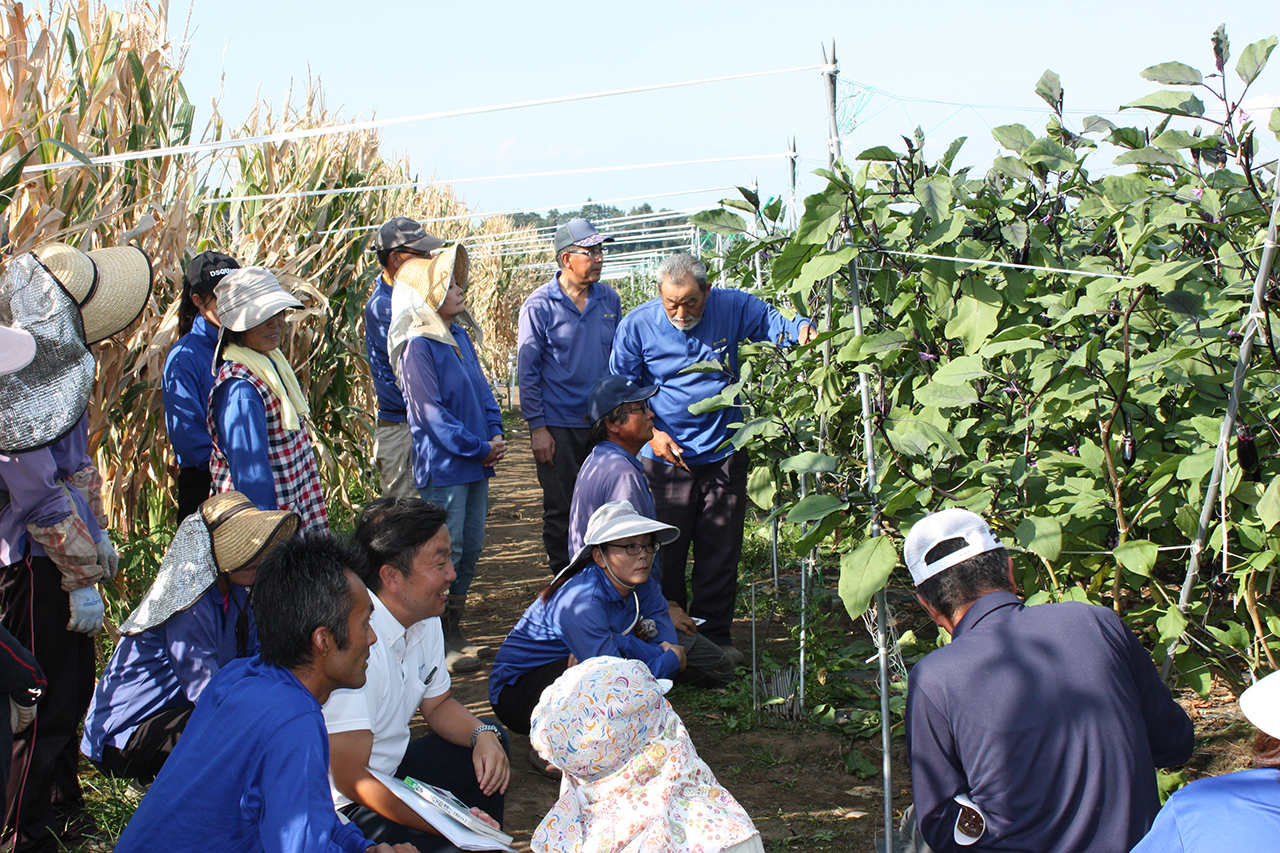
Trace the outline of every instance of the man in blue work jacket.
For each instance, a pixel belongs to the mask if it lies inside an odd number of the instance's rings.
[[[662,555],[663,593],[694,617],[706,620],[700,631],[736,662],[743,660],[730,639],[746,510],[747,452],[724,446],[734,430],[729,426],[742,420],[737,406],[693,415],[688,406],[720,393],[738,377],[738,346],[742,341],[809,342],[817,333],[808,318],[785,319],[774,307],[743,291],[708,286],[705,266],[693,256],[678,252],[658,266],[658,297],[631,311],[618,326],[609,370],[641,386],[659,385],[661,390],[651,398],[655,434],[641,453],[660,522],[680,528],[681,535]],[[720,371],[681,372],[691,364],[710,361],[720,362]],[[687,556],[692,545],[694,564],[691,574],[692,603],[686,581]]]
[[[381,225],[376,235],[375,248],[381,269],[364,311],[366,349],[378,401],[377,425],[374,442],[374,456],[380,477],[381,495],[389,497],[417,497],[412,464],[412,438],[407,420],[406,405],[388,357],[387,336],[391,318],[391,301],[394,276],[402,264],[415,257],[429,259],[445,243],[440,238],[427,234],[419,222],[404,216],[394,216]]]

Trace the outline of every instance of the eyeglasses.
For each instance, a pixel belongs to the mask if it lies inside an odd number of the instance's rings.
[[[570,254],[582,255],[597,259],[604,257],[604,250],[602,246],[597,246],[586,249],[581,249],[576,251],[570,250],[567,252]]]
[[[392,250],[392,253],[407,254],[417,258],[431,259],[432,255],[430,252],[425,252],[418,250],[407,248],[399,248]]]
[[[634,412],[642,412],[650,408],[647,400],[645,401],[641,401],[638,405],[634,405],[628,408],[623,408],[618,411],[618,417],[624,419]]]
[[[605,543],[610,547],[624,551],[629,556],[638,556],[642,553],[653,555],[659,550],[660,544],[655,542],[644,544],[634,544],[621,545],[613,543]]]

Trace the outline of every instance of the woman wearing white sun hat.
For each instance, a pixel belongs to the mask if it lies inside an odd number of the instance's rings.
[[[320,475],[307,423],[309,405],[295,375],[279,346],[283,338],[284,311],[304,306],[283,287],[273,273],[262,267],[245,267],[224,276],[215,288],[221,328],[209,414],[209,429],[213,444],[210,466],[214,493],[233,489],[244,494],[261,510],[291,509],[301,517],[303,530],[329,531]]]
[[[1242,713],[1259,731],[1254,744],[1253,769],[1198,780],[1174,793],[1161,809],[1150,831],[1133,849],[1132,853],[1241,853],[1271,851],[1280,848],[1280,671],[1266,676],[1244,691],[1239,702]]]
[[[14,738],[12,771],[17,783],[8,789],[6,821],[17,830],[8,839],[18,851],[53,852],[94,831],[92,819],[85,812],[79,783],[77,730],[92,693],[96,663],[93,636],[101,630],[105,608],[96,583],[113,576],[119,562],[106,530],[101,477],[88,455],[88,408],[96,365],[88,346],[126,329],[144,309],[151,291],[151,267],[145,253],[129,246],[84,252],[58,243],[11,259],[0,282],[0,312],[35,339],[35,358],[27,366],[0,378],[0,489],[8,499],[0,502],[0,609],[4,626],[34,654],[49,682],[39,702],[36,722]]]

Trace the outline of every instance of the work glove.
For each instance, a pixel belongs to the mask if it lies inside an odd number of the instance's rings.
[[[67,626],[68,630],[95,636],[102,630],[105,613],[104,602],[94,586],[88,586],[69,591],[70,611],[71,617]]]
[[[118,571],[119,563],[118,555],[108,535],[104,530],[102,540],[95,544],[98,560],[98,564],[103,570],[105,580],[114,579]]]
[[[10,697],[10,705],[11,711],[10,720],[12,733],[16,734],[26,729],[33,721],[36,715],[36,705],[26,706],[20,705]]]

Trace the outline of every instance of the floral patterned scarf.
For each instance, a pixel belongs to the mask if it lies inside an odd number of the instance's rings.
[[[544,692],[534,712],[531,739],[538,752],[564,772],[560,797],[532,836],[532,850],[562,853],[716,853],[758,835],[750,818],[697,755],[684,726],[643,662],[598,656],[569,669]]]

